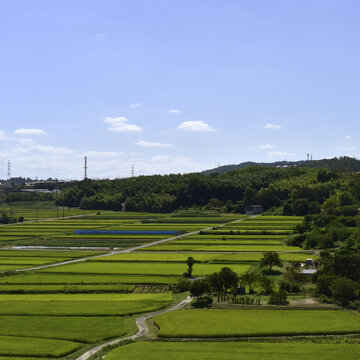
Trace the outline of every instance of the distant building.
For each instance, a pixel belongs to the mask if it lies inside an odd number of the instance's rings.
[[[246,215],[256,215],[262,213],[264,210],[262,206],[260,205],[250,205],[246,207],[245,212],[246,210]]]

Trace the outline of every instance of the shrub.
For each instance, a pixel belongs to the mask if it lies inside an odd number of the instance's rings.
[[[299,293],[301,290],[300,286],[296,282],[286,281],[285,282],[284,280],[280,282],[279,287],[282,290],[284,290],[290,293]]]
[[[269,299],[268,304],[275,305],[286,305],[288,304],[287,297],[287,292],[284,290],[280,289],[279,292],[275,292],[271,294]]]
[[[194,302],[190,305],[195,308],[201,308],[210,307],[212,305],[213,301],[213,299],[209,296],[205,296],[207,297],[199,298]]]

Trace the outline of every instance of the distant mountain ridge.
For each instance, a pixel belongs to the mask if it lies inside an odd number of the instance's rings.
[[[279,161],[270,163],[246,162],[241,163],[236,165],[234,164],[222,166],[204,171],[200,174],[209,175],[217,173],[219,174],[231,171],[253,166],[272,167],[293,167],[322,168],[326,168],[332,170],[339,170],[343,172],[360,172],[360,161],[354,158],[348,157],[342,157],[336,158],[315,160],[308,161],[304,160],[298,161]]]

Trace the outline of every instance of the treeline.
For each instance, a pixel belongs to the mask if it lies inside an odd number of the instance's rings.
[[[177,209],[188,208],[198,208],[231,212],[244,212],[246,206],[257,204],[262,205],[266,211],[271,208],[277,209],[280,214],[293,215],[319,214],[324,206],[328,206],[342,194],[347,198],[344,206],[356,204],[360,201],[360,176],[356,174],[347,175],[337,171],[322,169],[299,168],[295,167],[285,168],[257,167],[250,167],[242,170],[236,170],[221,174],[213,174],[208,176],[200,174],[140,176],[135,178],[96,181],[87,179],[63,190],[57,197],[57,204],[72,207],[79,206],[84,209],[101,209],[135,211],[164,212],[171,212]]]

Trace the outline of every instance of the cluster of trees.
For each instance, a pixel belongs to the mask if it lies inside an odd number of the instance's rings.
[[[354,308],[360,308],[360,255],[359,250],[349,247],[344,247],[331,253],[328,251],[322,251],[320,254],[320,260],[321,266],[318,272],[314,277],[313,280],[316,284],[316,295],[324,302],[334,302],[344,306],[348,306]]]
[[[13,223],[22,222],[24,221],[24,217],[20,216],[19,218],[11,217],[5,212],[3,212],[0,218],[0,224],[9,224]]]
[[[279,208],[284,215],[303,215],[320,213],[323,207],[329,213],[348,212],[360,201],[360,175],[356,174],[345,175],[338,171],[322,169],[298,168],[249,167],[244,169],[232,171],[220,174],[205,175],[197,173],[181,175],[151,176],[140,176],[135,178],[93,181],[88,179],[77,183],[63,190],[57,197],[57,205],[79,206],[85,209],[102,209],[135,211],[168,212],[184,208],[198,208],[228,212],[244,212],[247,205],[258,204],[262,205],[264,209]]]
[[[360,224],[360,216],[356,206],[355,211],[350,216],[329,214],[325,210],[322,214],[310,216],[311,215],[305,216],[304,220],[301,225],[296,226],[295,233],[287,241],[289,245],[304,247],[306,249],[324,249],[335,248],[343,245],[347,247],[354,246],[360,248],[360,229],[358,228]]]
[[[229,300],[229,294],[233,297],[238,296],[238,285],[248,288],[249,294],[255,294],[255,289],[262,294],[269,295],[274,293],[274,281],[265,275],[273,274],[273,266],[283,267],[283,265],[277,253],[273,252],[264,253],[260,263],[260,268],[265,268],[265,270],[253,269],[243,274],[239,275],[231,269],[227,267],[223,267],[219,272],[215,272],[203,278],[190,281],[189,278],[191,278],[195,261],[193,257],[188,257],[186,263],[188,267],[184,274],[184,278],[179,281],[176,289],[180,292],[189,290],[192,296],[196,297],[200,302],[204,295],[209,295],[214,294],[219,302]],[[287,293],[285,288],[283,287],[280,292],[273,295],[273,303],[283,304],[284,292]],[[281,301],[278,300],[280,293]],[[291,277],[290,281],[295,281]]]

